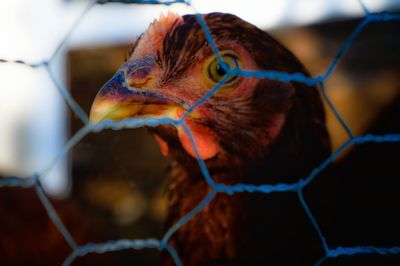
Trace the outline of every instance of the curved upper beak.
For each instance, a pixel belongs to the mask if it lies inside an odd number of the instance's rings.
[[[168,117],[176,119],[182,115],[184,111],[183,107],[160,94],[153,92],[149,89],[141,89],[130,87],[127,85],[124,71],[119,70],[100,90],[95,98],[91,108],[89,121],[92,123],[98,123],[108,119],[115,121],[133,117],[150,117],[155,118],[164,117]]]

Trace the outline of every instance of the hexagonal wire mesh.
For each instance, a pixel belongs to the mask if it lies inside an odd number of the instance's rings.
[[[386,12],[372,13],[361,3],[365,13],[365,17],[351,33],[331,62],[330,66],[323,75],[312,77],[307,77],[300,73],[288,73],[270,70],[247,70],[238,68],[230,69],[224,64],[226,74],[224,78],[195,104],[188,109],[181,119],[162,118],[128,119],[118,122],[105,121],[99,124],[90,124],[87,115],[71,96],[67,89],[57,79],[50,69],[49,64],[60,51],[63,45],[83,18],[94,5],[115,2],[143,4],[157,4],[170,5],[176,3],[183,3],[191,7],[190,1],[181,0],[169,1],[145,0],[98,0],[89,4],[75,22],[71,28],[48,59],[38,63],[32,64],[19,60],[12,61],[0,59],[0,63],[9,63],[20,64],[34,68],[44,67],[54,84],[75,114],[86,124],[66,143],[64,147],[43,172],[34,174],[29,178],[11,177],[0,179],[0,187],[14,187],[35,188],[38,196],[50,218],[62,235],[73,251],[64,261],[64,265],[69,265],[79,256],[84,256],[90,253],[102,253],[128,249],[144,249],[152,248],[160,250],[167,250],[177,265],[182,265],[178,254],[168,242],[172,235],[184,224],[198,213],[219,193],[226,193],[230,195],[235,193],[244,192],[270,193],[277,192],[292,192],[297,194],[300,203],[318,235],[326,254],[315,264],[319,265],[327,259],[342,256],[350,256],[358,254],[369,254],[374,253],[383,255],[400,253],[400,246],[394,247],[362,246],[330,247],[319,225],[308,206],[303,196],[303,189],[311,183],[318,175],[322,171],[349,146],[353,144],[358,145],[369,142],[400,142],[400,134],[371,135],[355,136],[349,126],[336,109],[327,94],[324,83],[329,77],[343,55],[360,32],[371,23],[386,21],[395,21],[400,22],[400,16],[395,14]],[[197,160],[206,181],[213,190],[195,208],[183,217],[165,233],[161,239],[136,239],[130,240],[124,239],[95,244],[91,243],[79,246],[73,237],[63,224],[45,193],[41,184],[41,178],[49,172],[60,158],[64,156],[86,135],[106,129],[112,129],[116,130],[146,126],[154,127],[163,124],[170,124],[182,126],[190,138],[191,143],[197,156]],[[285,183],[257,185],[244,184],[228,185],[216,183],[210,175],[204,162],[200,157],[192,133],[184,121],[192,111],[202,104],[222,86],[233,75],[239,75],[245,77],[267,78],[284,82],[294,81],[310,85],[319,85],[322,95],[349,136],[349,140],[337,149],[307,176],[294,183]],[[203,18],[198,12],[196,16],[209,43],[219,62],[224,62]]]

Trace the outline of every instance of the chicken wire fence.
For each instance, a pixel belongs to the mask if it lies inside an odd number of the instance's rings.
[[[77,257],[86,255],[90,253],[102,253],[130,249],[150,249],[167,250],[177,266],[182,265],[179,255],[168,242],[175,232],[198,213],[219,193],[225,193],[230,195],[240,192],[256,192],[260,193],[291,192],[296,193],[300,203],[318,235],[325,252],[324,256],[317,261],[315,265],[319,265],[329,258],[335,258],[339,256],[351,256],[359,254],[378,254],[383,255],[400,254],[400,246],[387,247],[371,246],[359,246],[331,247],[303,196],[303,189],[307,186],[337,157],[349,146],[372,142],[380,143],[385,142],[400,142],[400,134],[371,135],[355,136],[350,128],[337,110],[327,94],[324,83],[330,76],[341,58],[357,36],[368,24],[377,22],[392,21],[400,22],[400,15],[388,12],[372,13],[360,0],[360,4],[363,8],[365,16],[348,37],[332,60],[330,65],[323,75],[308,77],[300,73],[288,73],[271,70],[247,70],[236,67],[231,69],[223,60],[202,16],[196,11],[196,17],[218,61],[226,72],[224,78],[195,104],[188,109],[182,118],[176,120],[169,118],[156,118],[128,119],[116,122],[106,121],[96,124],[90,124],[87,115],[71,96],[69,92],[56,77],[49,66],[61,49],[72,33],[79,25],[82,19],[94,5],[113,2],[154,5],[158,4],[169,5],[176,3],[183,3],[193,8],[190,1],[180,0],[169,1],[147,0],[98,0],[92,2],[86,7],[54,51],[47,60],[37,63],[30,63],[20,60],[10,60],[0,59],[1,63],[21,64],[33,68],[45,68],[50,78],[73,112],[83,121],[84,125],[75,135],[70,138],[54,159],[43,172],[33,174],[30,178],[10,177],[0,179],[0,187],[13,187],[34,188],[49,217],[70,247],[72,251],[64,261],[63,265],[70,265]],[[196,207],[184,216],[175,224],[169,228],[161,239],[123,239],[110,241],[102,243],[88,243],[84,245],[78,245],[74,238],[65,226],[45,193],[40,181],[56,164],[59,159],[67,154],[82,138],[90,133],[108,129],[119,130],[125,128],[135,128],[145,126],[155,127],[164,124],[171,124],[175,126],[182,126],[190,138],[191,143],[196,154],[198,163],[206,181],[213,190]],[[286,183],[255,185],[243,184],[227,185],[215,182],[210,175],[204,161],[200,157],[192,133],[184,121],[190,113],[215,93],[233,75],[247,77],[266,78],[286,82],[299,82],[308,85],[318,85],[323,97],[350,138],[336,150],[307,176],[294,183]]]

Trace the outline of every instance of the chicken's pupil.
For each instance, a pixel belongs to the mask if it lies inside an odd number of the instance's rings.
[[[219,63],[216,67],[216,72],[219,76],[223,76],[227,73],[226,72],[220,64]]]

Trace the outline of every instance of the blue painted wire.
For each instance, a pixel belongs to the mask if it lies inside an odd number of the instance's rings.
[[[309,176],[305,179],[304,183],[304,187],[305,186],[312,182],[316,176],[328,167],[339,155],[353,143],[353,139],[349,140],[343,144],[337,149],[327,158],[317,167],[313,169]]]
[[[185,120],[191,112],[193,112],[197,107],[201,105],[205,102],[221,88],[231,76],[232,75],[226,74],[218,83],[201,98],[192,106],[185,112],[185,114],[182,118],[182,120]]]
[[[32,177],[26,178],[14,177],[0,178],[0,187],[19,187],[28,188],[36,186],[36,176],[34,176]]]
[[[225,193],[229,195],[233,195],[234,193],[243,192],[247,192],[251,193],[258,192],[268,194],[268,193],[281,192],[292,192],[296,191],[304,186],[303,181],[299,181],[291,184],[281,183],[280,183],[272,185],[266,184],[261,185],[241,184],[241,183],[229,186],[230,185],[220,184],[216,184],[214,188],[216,190],[214,191]]]
[[[40,172],[40,178],[44,177],[55,167],[59,160],[63,158],[75,145],[89,133],[90,133],[91,127],[86,125],[80,129],[74,136],[70,138],[64,146],[56,156],[43,171]]]
[[[59,43],[59,44],[53,52],[48,61],[50,63],[52,62],[61,49],[66,43],[72,34],[76,29],[83,19],[96,3],[97,2],[93,0],[89,0],[89,2],[78,17],[69,28],[68,32],[64,35],[64,37]]]
[[[328,260],[329,257],[327,256],[325,256],[321,258],[315,263],[315,266],[319,266],[323,264],[324,262]]]
[[[171,236],[183,225],[190,220],[196,215],[203,210],[203,209],[214,197],[217,193],[217,192],[213,190],[213,191],[208,194],[194,209],[184,216],[175,224],[170,228],[167,231],[163,237],[161,241],[161,243],[167,243]]]
[[[185,4],[189,2],[182,0],[165,1],[161,0],[98,0],[97,3],[100,4],[114,3],[131,4],[139,4],[158,5],[170,5],[178,3],[183,3]]]
[[[247,77],[266,78],[283,82],[289,82],[293,81],[303,83],[310,86],[319,84],[322,80],[323,82],[323,77],[318,76],[314,78],[306,76],[302,73],[289,73],[280,71],[272,70],[251,70],[241,69],[238,74],[244,77]]]
[[[369,15],[370,13],[369,9],[367,7],[363,1],[361,0],[359,0],[359,4],[360,4],[365,14],[365,15]]]
[[[89,127],[90,131],[95,132],[99,132],[105,129],[120,130],[126,128],[136,128],[146,126],[152,127],[156,127],[162,125],[170,124],[177,125],[182,122],[179,120],[173,119],[166,117],[162,118],[130,118],[119,121],[115,121],[107,120],[101,122],[97,124],[90,124]]]
[[[321,230],[319,225],[312,213],[304,198],[302,189],[299,189],[297,192],[298,197],[301,204],[308,217],[317,233],[319,238],[320,238],[322,245],[326,253],[330,252],[329,251],[329,247],[327,243],[327,241]]]
[[[387,142],[400,142],[400,134],[391,134],[379,135],[367,134],[363,136],[353,139],[353,142],[356,144],[362,144],[368,142],[374,142],[378,143]]]
[[[47,65],[47,61],[44,61],[36,63],[30,63],[23,60],[14,60],[0,59],[0,63],[7,63],[18,64],[26,66],[33,68],[37,68],[45,65],[46,63]]]
[[[354,135],[351,129],[342,116],[335,107],[327,93],[326,89],[323,82],[319,83],[321,90],[323,98],[324,98],[329,106],[329,107],[333,112],[335,116],[336,117],[351,139],[355,136]]]
[[[45,193],[41,184],[39,178],[36,178],[36,187],[35,185],[36,192],[41,202],[53,223],[54,223],[58,230],[64,238],[70,247],[74,250],[77,248],[77,244],[75,240],[64,225],[61,220],[50,201],[45,194]]]
[[[125,239],[121,239],[117,240],[108,241],[104,243],[89,243],[83,246],[77,247],[74,250],[65,260],[63,263],[63,266],[69,266],[76,258],[80,256],[84,256],[91,253],[96,253],[100,254],[110,252],[131,249],[137,250],[146,249],[160,249],[160,242],[156,239],[143,239],[145,240],[137,239],[133,240]]]
[[[326,80],[330,76],[334,69],[337,65],[340,59],[343,55],[348,49],[350,47],[354,40],[358,35],[368,24],[372,22],[395,21],[400,21],[400,15],[398,15],[387,13],[369,13],[359,24],[352,32],[339,50],[335,57],[333,59],[331,64],[324,75],[323,76],[323,80]]]
[[[386,248],[370,246],[357,246],[353,247],[338,247],[334,249],[331,249],[328,254],[328,257],[337,257],[342,255],[349,256],[355,255],[358,254],[377,254],[382,255],[395,254],[399,254],[400,252],[400,247],[392,247]]]
[[[160,244],[161,248],[161,250],[166,249],[168,251],[172,258],[176,266],[183,266],[183,263],[182,263],[180,258],[175,249],[167,242],[164,242]]]
[[[66,88],[59,82],[50,68],[50,67],[47,63],[46,65],[46,69],[50,77],[62,96],[68,104],[73,111],[84,124],[88,124],[89,120],[87,115],[80,106],[76,102],[72,97]]]
[[[182,126],[185,132],[189,137],[191,144],[195,152],[196,157],[200,168],[204,176],[207,183],[214,189],[215,187],[215,182],[212,178],[204,161],[202,160],[196,145],[195,140],[191,131],[188,126],[184,123],[180,126]]]
[[[222,58],[222,57],[217,46],[205,21],[201,14],[199,13],[191,3],[187,3],[187,5],[191,7],[194,11],[197,20],[202,29],[204,35],[215,56],[222,67],[228,73],[230,69]]]

